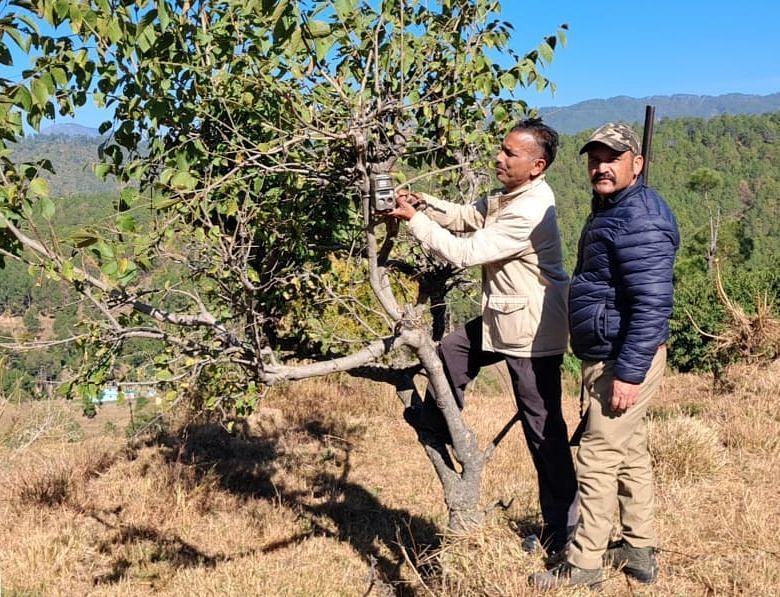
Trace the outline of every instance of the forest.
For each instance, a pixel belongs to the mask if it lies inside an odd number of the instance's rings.
[[[715,336],[729,324],[729,313],[718,296],[714,282],[713,257],[717,260],[726,291],[747,313],[755,313],[762,296],[775,306],[780,300],[780,181],[776,166],[780,161],[780,113],[764,115],[720,116],[709,119],[661,119],[656,127],[649,171],[649,180],[670,203],[680,224],[682,243],[676,267],[676,303],[670,347],[670,364],[679,371],[717,371],[740,355],[718,353],[709,334]],[[9,259],[0,273],[0,305],[5,338],[32,341],[64,341],[78,334],[87,304],[67,285]],[[103,182],[104,191],[93,193],[95,182],[88,160],[97,161],[97,142],[93,139],[56,137],[21,143],[16,153],[20,159],[49,158],[55,163],[56,214],[50,224],[55,234],[64,239],[84,222],[108,221],[120,197],[118,186]],[[579,230],[591,206],[583,156],[576,154],[590,131],[575,135],[562,135],[560,152],[548,176],[556,194],[567,269],[573,269]],[[5,395],[25,399],[42,397],[45,389],[80,368],[82,356],[75,341],[26,352],[5,351],[6,365],[1,387]],[[134,381],[153,375],[155,356],[162,348],[154,341],[134,341],[118,367]],[[451,326],[475,315],[476,272],[464,272],[464,287],[448,296]],[[329,310],[322,315],[342,322],[343,315]]]

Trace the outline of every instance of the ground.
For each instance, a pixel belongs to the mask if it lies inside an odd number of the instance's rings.
[[[0,403],[0,589],[2,596],[69,595],[534,595],[525,578],[542,567],[540,556],[521,552],[520,537],[539,521],[534,476],[520,428],[512,429],[488,465],[483,482],[483,504],[488,512],[486,528],[465,537],[443,536],[446,514],[438,481],[414,434],[401,418],[401,405],[389,389],[340,377],[329,380],[296,384],[274,390],[254,418],[229,430],[214,424],[193,425],[182,435],[163,427],[141,441],[128,441],[125,430],[130,423],[129,404],[103,405],[95,419],[82,418],[77,404],[57,402]],[[780,595],[780,506],[775,483],[780,474],[780,417],[776,408],[780,363],[732,369],[733,390],[717,395],[708,376],[668,375],[651,411],[651,446],[656,468],[661,573],[658,584],[647,588],[628,581],[621,572],[608,571],[603,595]],[[469,397],[465,415],[485,445],[512,415],[514,400],[499,368],[483,378]],[[572,430],[578,415],[577,390],[569,383],[564,410]],[[561,591],[561,595],[588,594],[583,591]]]

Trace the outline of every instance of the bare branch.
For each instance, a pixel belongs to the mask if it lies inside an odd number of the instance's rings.
[[[284,381],[298,380],[352,370],[376,360],[400,346],[409,344],[411,339],[408,334],[402,333],[401,335],[388,337],[372,343],[360,351],[353,354],[332,360],[295,366],[273,365],[266,365],[261,373],[260,377],[264,383],[271,385]]]

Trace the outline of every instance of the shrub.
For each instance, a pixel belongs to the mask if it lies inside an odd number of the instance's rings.
[[[689,272],[678,280],[675,295],[675,306],[670,323],[669,362],[676,369],[683,372],[720,371],[735,361],[756,358],[775,358],[780,350],[780,335],[774,314],[780,298],[780,272],[772,270],[751,270],[729,269],[722,280],[717,270],[714,276],[703,272]]]

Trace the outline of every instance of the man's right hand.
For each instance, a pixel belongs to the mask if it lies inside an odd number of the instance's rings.
[[[614,413],[622,413],[626,411],[634,405],[638,399],[639,395],[640,384],[633,384],[617,379],[613,379],[613,390],[610,405]]]

